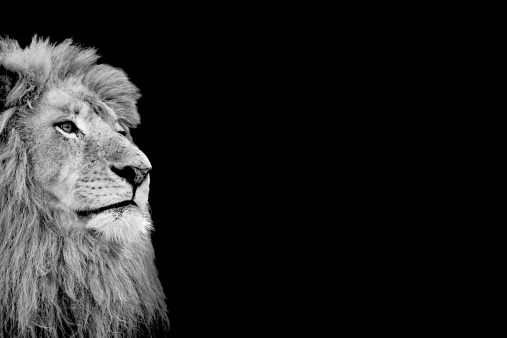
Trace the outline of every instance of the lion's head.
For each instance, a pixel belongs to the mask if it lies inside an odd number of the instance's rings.
[[[151,222],[148,203],[150,161],[134,143],[129,131],[140,123],[136,102],[140,95],[123,71],[107,65],[98,65],[95,50],[79,48],[69,39],[58,45],[34,38],[30,46],[22,50],[15,40],[0,39],[0,337],[52,337],[72,335],[79,337],[120,337],[151,332],[157,327],[166,328],[168,324],[163,292],[157,277],[150,238]]]

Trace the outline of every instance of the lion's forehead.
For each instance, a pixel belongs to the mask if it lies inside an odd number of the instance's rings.
[[[79,102],[84,100],[79,100],[79,97],[83,97],[85,95],[89,95],[85,87],[81,85],[82,86],[76,87],[71,87],[63,89],[64,88],[53,88],[49,90],[45,93],[45,97],[50,105],[59,106],[67,106],[74,103]]]
[[[82,115],[90,119],[95,119],[96,117],[100,117],[110,123],[113,123],[118,120],[118,116],[115,111],[104,102],[97,98],[83,86],[78,86],[73,89],[69,89],[53,88],[46,92],[45,97],[48,105],[70,113],[74,113],[78,115]],[[100,111],[101,115],[97,115],[97,110]]]

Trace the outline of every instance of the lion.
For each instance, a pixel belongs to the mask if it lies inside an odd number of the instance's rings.
[[[151,164],[146,155],[134,144],[130,131],[141,122],[136,106],[140,93],[122,70],[103,64],[97,64],[98,56],[95,49],[76,46],[70,38],[56,45],[35,36],[24,50],[16,41],[9,38],[0,38],[0,338],[31,337],[149,337],[168,332],[169,326],[165,297],[154,262],[154,251],[151,241],[152,224],[148,200]]]

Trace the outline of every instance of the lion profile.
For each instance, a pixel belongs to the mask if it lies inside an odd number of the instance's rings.
[[[96,63],[99,57],[94,49],[75,46],[70,39],[58,44],[34,37],[30,45],[22,49],[15,40],[0,37],[0,338],[33,337],[150,337],[169,328],[165,298],[154,262],[154,252],[150,238],[152,226],[148,202],[150,161],[134,143],[129,131],[141,122],[135,105],[140,94],[122,70]]]

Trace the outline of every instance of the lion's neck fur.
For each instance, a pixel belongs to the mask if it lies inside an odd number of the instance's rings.
[[[62,225],[67,221],[63,213],[48,204],[43,197],[43,193],[30,176],[28,160],[21,141],[16,133],[12,133],[4,144],[0,138],[0,337],[56,337],[60,336],[87,337],[130,337],[159,325],[168,325],[163,293],[154,264],[154,251],[148,238],[125,246],[101,241],[83,230]]]

